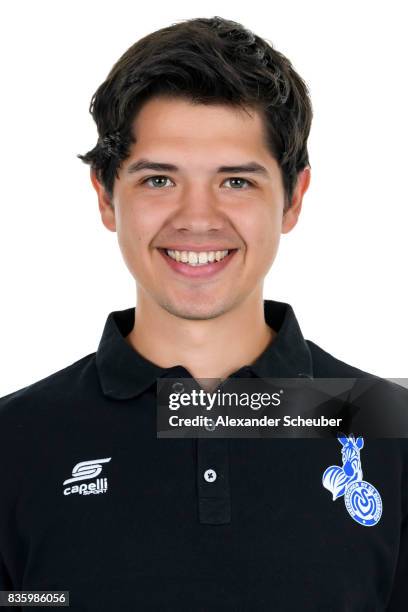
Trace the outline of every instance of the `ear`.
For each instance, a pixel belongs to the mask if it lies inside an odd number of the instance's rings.
[[[115,212],[113,204],[110,199],[108,194],[103,186],[99,181],[96,176],[96,172],[91,168],[90,175],[91,181],[94,188],[97,194],[98,200],[98,204],[101,217],[103,223],[108,230],[115,232],[116,228]]]
[[[364,441],[362,437],[358,437],[356,441],[356,444],[359,449],[361,449],[364,445]]]
[[[285,234],[291,231],[296,224],[301,210],[303,197],[310,184],[311,176],[310,167],[305,167],[298,175],[295,189],[288,210],[283,215],[281,233]]]

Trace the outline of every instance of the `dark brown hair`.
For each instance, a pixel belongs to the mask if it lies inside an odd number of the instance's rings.
[[[229,105],[258,111],[264,120],[266,145],[281,168],[285,197],[285,211],[290,205],[298,173],[309,165],[307,142],[312,120],[312,108],[307,86],[294,69],[290,61],[270,44],[238,23],[217,16],[210,18],[192,18],[158,30],[140,39],[127,50],[113,66],[106,79],[92,96],[89,110],[97,126],[99,138],[95,147],[84,155],[77,155],[83,162],[91,165],[112,201],[114,185],[121,162],[129,156],[131,146],[135,139],[131,129],[135,117],[144,102],[153,97],[161,95],[185,98],[195,103]]]

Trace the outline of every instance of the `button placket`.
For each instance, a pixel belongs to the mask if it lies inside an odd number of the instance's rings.
[[[197,480],[199,521],[204,524],[223,524],[230,523],[231,519],[231,508],[229,478],[229,440],[224,438],[197,438]]]

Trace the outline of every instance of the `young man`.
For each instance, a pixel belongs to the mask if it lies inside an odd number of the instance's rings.
[[[285,56],[237,23],[216,17],[185,21],[148,35],[125,52],[93,97],[90,109],[99,130],[98,145],[80,159],[89,164],[103,224],[116,234],[126,264],[136,283],[137,307],[109,313],[98,350],[50,376],[3,398],[0,403],[0,587],[8,591],[69,591],[71,610],[181,610],[316,611],[406,610],[407,596],[407,456],[402,440],[365,440],[348,436],[330,439],[158,438],[156,428],[156,382],[168,378],[359,378],[380,379],[340,361],[303,336],[291,305],[263,298],[263,281],[277,254],[280,236],[296,225],[311,175],[306,144],[313,114],[306,86]],[[395,388],[379,380],[390,401],[395,401]]]

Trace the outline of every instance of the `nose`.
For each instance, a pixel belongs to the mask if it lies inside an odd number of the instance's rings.
[[[221,230],[226,224],[226,217],[216,197],[209,186],[197,182],[184,187],[176,203],[176,210],[172,217],[172,224],[175,230],[188,230],[193,233],[205,233],[212,230]]]

